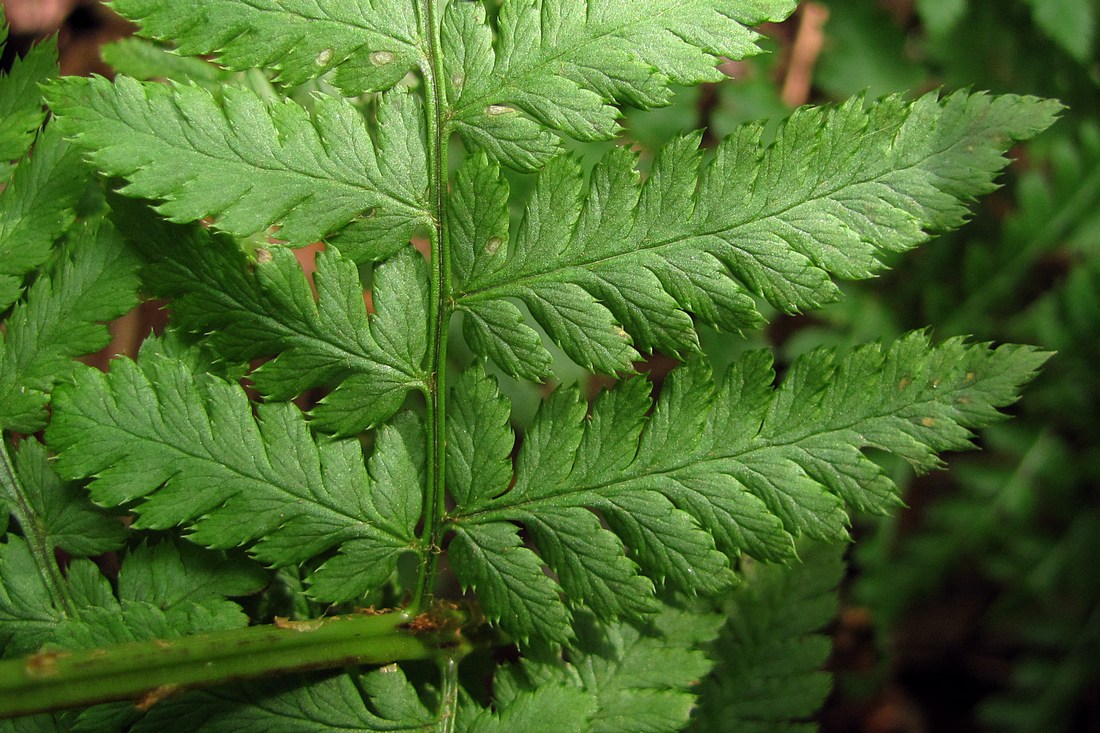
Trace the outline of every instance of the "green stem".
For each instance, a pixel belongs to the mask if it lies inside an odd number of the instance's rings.
[[[41,522],[31,506],[13,465],[4,436],[0,433],[0,487],[12,513],[19,524],[24,538],[40,576],[55,608],[71,618],[76,616],[75,605],[72,601],[65,581],[54,557],[54,549]]]
[[[428,452],[427,465],[428,469],[422,540],[430,553],[421,565],[412,605],[415,610],[422,610],[430,604],[442,541],[442,518],[445,512],[445,485],[446,420],[445,416],[447,341],[450,306],[447,300],[451,289],[448,233],[446,223],[446,199],[448,178],[447,127],[445,116],[444,72],[442,62],[438,0],[424,0],[420,7],[422,27],[428,42],[427,56],[421,67],[426,89],[425,100],[429,153],[430,197],[434,215],[434,225],[431,231],[431,270],[428,362],[432,371],[426,420]]]
[[[26,658],[0,661],[0,718],[86,706],[109,701],[144,698],[145,703],[183,689],[273,675],[362,664],[382,664],[402,660],[429,659],[440,656],[440,645],[451,646],[454,629],[427,624],[427,631],[418,632],[414,617],[403,612],[380,615],[356,615],[216,632],[171,640],[143,641],[84,651],[45,651]]]
[[[449,655],[440,662],[441,677],[442,685],[440,707],[440,719],[437,733],[454,733],[456,721],[456,716],[459,699],[460,682],[458,673],[459,659],[454,655]]]

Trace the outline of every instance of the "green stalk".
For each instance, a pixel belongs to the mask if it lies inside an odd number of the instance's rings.
[[[421,565],[412,604],[414,610],[423,610],[430,603],[441,549],[442,519],[445,512],[446,386],[447,339],[450,308],[447,299],[451,290],[450,275],[449,238],[446,222],[446,199],[448,179],[447,130],[445,115],[444,71],[441,49],[441,25],[437,0],[424,0],[419,8],[423,30],[428,42],[426,58],[420,65],[425,83],[425,114],[427,123],[430,194],[434,220],[430,235],[431,263],[429,336],[428,362],[431,370],[426,421],[428,453],[427,460],[428,471],[421,542],[430,550],[428,556]]]
[[[13,465],[4,436],[0,433],[0,490],[20,526],[25,541],[55,608],[71,617],[75,617],[75,607],[69,594],[68,588],[54,557],[54,549],[30,504]]]
[[[452,612],[453,618],[427,619],[397,612],[383,615],[357,615],[223,631],[175,639],[135,642],[84,651],[44,651],[26,658],[0,661],[0,718],[82,707],[104,702],[131,699],[148,704],[180,690],[273,675],[362,664],[382,664],[402,660],[438,658],[441,646],[453,646],[455,631],[451,624],[462,620]]]
[[[460,684],[458,671],[459,661],[456,655],[449,655],[440,662],[441,685],[440,720],[436,733],[454,733],[455,729],[457,709],[459,700]]]

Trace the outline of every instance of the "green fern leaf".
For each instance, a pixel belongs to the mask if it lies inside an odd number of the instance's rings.
[[[509,485],[513,474],[511,455],[514,442],[509,428],[510,408],[508,401],[498,392],[495,382],[486,375],[483,369],[474,367],[460,374],[454,388],[454,396],[448,405],[447,422],[448,457],[447,464],[447,485],[455,499],[462,505],[476,505],[491,501],[500,488]],[[471,432],[470,427],[479,428]]]
[[[749,564],[745,583],[734,591],[728,606],[729,619],[713,649],[719,665],[701,686],[698,710],[689,731],[704,733],[811,733],[819,727],[807,721],[818,711],[831,687],[831,675],[822,670],[831,650],[831,640],[821,632],[835,618],[837,607],[837,586],[844,575],[843,546],[800,543],[801,561],[787,566]]]
[[[969,199],[992,189],[1008,147],[1050,126],[1060,106],[1027,97],[957,94],[797,111],[768,144],[763,125],[745,126],[706,155],[695,132],[660,149],[644,178],[628,146],[610,148],[589,176],[560,140],[612,140],[622,108],[668,105],[674,85],[719,80],[718,62],[758,51],[750,24],[790,14],[794,0],[182,0],[115,0],[114,6],[177,51],[137,70],[179,73],[185,83],[64,79],[47,87],[56,122],[39,138],[43,168],[81,148],[99,172],[124,179],[122,195],[150,201],[171,224],[151,220],[142,203],[112,202],[113,216],[145,260],[144,289],[170,300],[176,341],[149,339],[136,360],[117,359],[106,374],[68,361],[119,297],[56,295],[84,291],[82,251],[92,260],[120,244],[108,225],[62,254],[13,309],[0,350],[0,428],[44,431],[60,477],[86,483],[92,502],[131,513],[136,531],[182,531],[205,548],[247,551],[279,571],[257,617],[277,606],[315,617],[324,603],[409,603],[401,633],[416,634],[442,668],[438,686],[421,672],[412,684],[399,667],[201,692],[157,706],[145,717],[122,705],[88,714],[86,729],[138,731],[521,730],[665,733],[689,725],[695,686],[713,668],[702,649],[719,632],[720,615],[669,609],[662,600],[734,592],[728,641],[745,655],[711,679],[740,722],[755,730],[810,714],[824,693],[821,639],[805,640],[834,608],[838,554],[793,569],[800,537],[843,543],[852,511],[884,512],[898,505],[897,488],[866,451],[887,451],[923,471],[939,466],[939,452],[969,448],[972,429],[994,422],[1047,357],[1026,347],[932,343],[923,332],[842,354],[820,349],[794,361],[779,384],[767,352],[743,353],[717,382],[702,356],[696,323],[734,332],[761,325],[763,305],[791,314],[838,299],[836,280],[872,278],[891,257],[965,221]],[[17,522],[38,535],[8,533],[0,550],[0,645],[23,652],[45,643],[76,647],[242,626],[246,617],[226,595],[253,592],[266,575],[247,561],[210,569],[207,549],[144,543],[125,554],[116,584],[79,556],[60,574],[49,547],[87,527],[84,552],[108,547],[104,523],[82,502],[68,516],[48,504],[68,486],[49,473],[41,444],[27,439]],[[449,571],[491,623],[522,648],[522,662],[494,667],[491,707],[472,702],[456,664],[475,640],[465,616],[435,625]],[[583,368],[625,378],[590,402],[572,385],[551,391],[517,441],[508,405],[485,362],[521,379],[548,380],[554,367],[545,337]],[[72,197],[22,241],[0,232],[25,262],[9,273],[11,300],[72,224]],[[18,185],[35,160],[13,178],[0,222],[17,222],[47,186]],[[656,350],[685,361],[654,387],[633,365]],[[502,168],[539,172],[521,218]],[[191,80],[249,69],[262,93],[225,83],[210,91]],[[476,363],[461,371],[447,342],[456,312]],[[326,240],[312,283],[289,248],[268,239],[296,246]],[[309,416],[289,401],[318,386],[330,390]],[[300,87],[301,102],[284,100],[269,80]],[[452,135],[463,136],[468,154],[451,168]],[[431,266],[409,242],[426,229]],[[249,373],[263,400],[251,400],[239,380]],[[214,56],[214,63],[165,64],[189,55]],[[768,694],[788,693],[781,716]],[[366,299],[359,269],[374,279]],[[278,671],[250,659],[253,673]],[[790,598],[806,608],[784,616]]]
[[[866,346],[841,359],[823,349],[796,360],[777,389],[767,352],[751,352],[733,364],[717,388],[704,365],[696,364],[673,371],[653,405],[646,380],[635,378],[600,396],[590,410],[573,389],[559,388],[543,405],[519,447],[514,479],[497,467],[512,437],[498,410],[475,405],[495,400],[476,370],[459,383],[452,398],[456,431],[479,435],[480,446],[495,446],[474,464],[485,482],[474,490],[460,485],[449,521],[457,534],[452,548],[456,573],[478,592],[487,614],[516,636],[563,640],[569,633],[567,616],[547,610],[559,589],[546,575],[529,580],[539,558],[554,572],[571,603],[589,605],[601,619],[609,619],[643,610],[620,598],[647,592],[644,576],[689,593],[717,591],[732,582],[727,560],[742,553],[769,561],[793,558],[793,535],[841,542],[846,538],[847,508],[883,513],[898,503],[894,482],[861,451],[872,447],[899,455],[921,471],[938,466],[937,452],[969,448],[970,429],[991,423],[1048,356],[1027,347],[968,345],[956,338],[934,347],[925,335],[915,332],[888,347]],[[608,526],[578,523],[579,511],[598,510]],[[450,453],[459,464],[472,464],[477,454],[457,444]],[[516,525],[528,527],[534,548],[521,547]],[[580,539],[571,534],[587,526]]]
[[[15,469],[31,515],[36,519],[48,546],[62,549],[71,556],[90,557],[119,548],[125,536],[125,530],[119,518],[106,516],[91,505],[81,486],[63,481],[56,473],[43,445],[33,438],[25,438],[20,444],[14,458]]]
[[[717,0],[655,0],[643,3],[626,0],[567,2],[560,0],[505,0],[498,13],[495,43],[481,3],[450,2],[444,18],[447,93],[457,128],[469,144],[486,150],[510,166],[531,171],[556,148],[546,126],[580,140],[611,139],[618,131],[616,102],[647,108],[671,103],[670,84],[694,84],[723,78],[716,68],[718,56],[739,59],[758,52],[757,35],[744,26],[783,18],[795,8],[791,0],[733,3]]]
[[[411,0],[361,0],[351,3],[340,0],[265,0],[245,3],[227,0],[117,0],[111,8],[141,26],[141,35],[176,42],[181,55],[215,55],[217,61],[233,71],[261,67],[278,70],[277,80],[288,85],[300,84],[335,69],[334,82],[351,97],[366,91],[382,91],[395,85],[422,57],[423,40],[417,10]]]
[[[252,551],[263,562],[280,565],[302,562],[336,546],[343,550],[318,573],[318,586],[342,599],[354,597],[383,582],[393,572],[398,556],[417,547],[415,525],[419,515],[423,478],[415,469],[415,418],[406,415],[381,429],[370,465],[374,480],[369,482],[357,440],[312,439],[300,412],[287,402],[260,405],[256,419],[242,388],[207,375],[192,373],[186,365],[152,353],[134,362],[118,359],[108,375],[89,368],[76,372],[73,385],[55,393],[55,413],[46,435],[51,446],[65,453],[57,467],[64,476],[98,476],[90,485],[93,500],[113,506],[137,501],[135,528],[163,528],[182,524],[194,527],[191,540],[214,548],[228,548],[255,541]],[[361,570],[355,583],[325,583],[326,571],[343,576],[349,563]]]
[[[518,695],[506,705],[500,705],[496,711],[483,709],[470,704],[460,709],[454,729],[459,733],[507,733],[520,730],[531,733],[589,733],[591,717],[595,714],[596,701],[579,689],[556,685],[530,690]]]
[[[268,574],[243,558],[205,551],[185,543],[161,542],[155,545],[141,544],[125,556],[118,577],[118,595],[127,600],[152,604],[164,610],[188,602],[200,603],[227,597],[242,597],[256,592],[267,582]]]
[[[234,75],[206,60],[182,56],[165,47],[134,37],[129,37],[104,45],[100,51],[101,57],[117,73],[143,81],[166,80],[184,83],[192,82],[207,88],[218,95],[223,84],[229,83]]]
[[[90,161],[104,174],[126,177],[130,182],[122,191],[129,195],[165,201],[157,209],[172,221],[191,221],[213,216],[222,230],[244,237],[279,224],[278,237],[294,245],[305,245],[341,228],[360,215],[387,222],[395,242],[407,241],[414,227],[428,219],[423,199],[427,185],[422,124],[418,99],[401,90],[386,94],[379,106],[379,123],[386,132],[376,149],[359,110],[346,100],[318,96],[311,114],[291,101],[271,105],[249,90],[227,86],[218,100],[201,88],[144,83],[120,76],[113,84],[103,79],[66,78],[47,89],[47,95],[65,133],[89,152]],[[405,151],[419,148],[421,155],[408,158]]]
[[[423,388],[427,381],[422,362],[427,349],[427,268],[421,256],[410,248],[374,270],[374,314],[368,319],[357,267],[333,248],[317,257],[316,300],[293,253],[282,247],[271,247],[252,262],[232,239],[197,225],[176,225],[151,216],[145,208],[120,198],[113,203],[115,219],[148,263],[142,275],[146,287],[159,296],[172,298],[173,323],[196,335],[210,334],[205,342],[230,363],[275,356],[250,374],[256,388],[269,399],[288,400],[320,385],[337,387],[316,410],[315,427],[347,436],[382,423],[396,412],[411,389]]]
[[[90,649],[120,643],[153,639],[172,639],[200,633],[246,627],[248,619],[239,605],[225,597],[254,594],[267,583],[266,572],[241,558],[228,558],[188,545],[163,542],[151,547],[143,543],[122,556],[116,591],[92,561],[75,559],[65,570],[65,604],[51,598],[21,538],[9,537],[6,545],[0,545],[0,616],[5,622],[0,637],[0,650],[24,654],[40,650],[45,645],[54,650]],[[75,716],[52,720],[44,716],[27,719],[29,724],[46,726],[44,730],[72,731],[126,730],[141,714],[133,704],[100,705]]]
[[[6,338],[0,344],[0,427],[24,433],[34,433],[46,424],[46,407],[51,389],[77,367],[70,357],[92,353],[106,345],[110,339],[107,328],[99,323],[122,315],[136,303],[137,263],[110,224],[83,227],[68,253],[59,258],[50,276],[41,277],[29,288],[24,302],[18,303],[7,320]]]
[[[234,561],[195,547],[178,547],[169,541],[153,546],[139,545],[122,558],[116,599],[110,583],[92,562],[82,562],[70,571],[69,576],[79,613],[58,626],[50,641],[64,649],[85,649],[144,639],[172,639],[202,632],[245,627],[249,621],[240,606],[225,597],[252,594],[264,586],[266,573],[240,559]],[[219,563],[224,564],[225,573],[213,572]]]
[[[514,667],[499,670],[493,681],[494,698],[503,720],[526,715],[531,721],[556,721],[554,710],[563,707],[555,697],[569,697],[570,725],[566,729],[591,733],[674,733],[686,725],[695,701],[691,688],[710,671],[712,663],[698,647],[714,639],[723,620],[720,615],[685,611],[665,606],[643,627],[624,623],[600,624],[587,612],[578,618],[576,642],[569,647],[567,660],[556,654],[533,654]],[[481,723],[490,717],[484,710],[475,717],[469,731],[510,730]],[[533,728],[517,727],[511,730],[543,730],[532,722]]]
[[[770,147],[762,145],[763,126],[748,125],[722,143],[713,161],[699,169],[698,135],[676,140],[658,154],[648,180],[639,186],[633,153],[619,147],[607,155],[593,172],[586,196],[578,162],[556,158],[541,172],[512,246],[489,246],[500,237],[499,210],[478,215],[457,210],[465,235],[457,238],[455,301],[474,334],[470,346],[514,375],[528,377],[549,362],[539,342],[517,338],[515,306],[500,301],[514,298],[524,303],[547,333],[581,366],[608,373],[629,372],[639,350],[684,354],[698,350],[692,316],[725,330],[739,330],[761,322],[750,295],[757,294],[785,313],[815,308],[840,297],[832,278],[859,279],[875,276],[886,253],[905,251],[928,239],[927,231],[943,231],[963,224],[968,199],[991,190],[993,177],[1006,163],[1001,154],[1015,140],[1033,136],[1052,123],[1059,105],[1029,98],[956,94],[941,101],[931,94],[911,103],[892,97],[865,108],[859,99],[832,110],[797,110]],[[456,184],[472,188],[493,175],[491,163],[475,158]]]
[[[391,665],[366,673],[359,681],[343,675],[318,680],[292,679],[192,693],[160,703],[130,730],[134,733],[155,733],[166,730],[193,731],[197,733],[330,733],[334,731],[371,731],[386,732],[431,730],[436,719],[419,700],[415,689],[398,666]],[[367,693],[369,704],[365,703],[362,692]]]
[[[371,426],[396,410],[407,392],[414,388],[423,388],[427,381],[423,361],[427,353],[428,290],[427,266],[420,254],[410,247],[375,269],[374,300],[375,313],[370,323],[371,336],[376,346],[371,355],[371,362],[345,380],[314,409],[314,424],[318,428],[342,435],[351,435]],[[349,288],[348,297],[355,297]]]
[[[324,563],[311,577],[311,593],[318,598],[339,601],[359,597],[381,585],[393,571],[398,557],[405,552],[418,550],[419,541],[414,532],[420,517],[425,468],[423,464],[424,449],[422,424],[409,413],[404,413],[378,430],[374,452],[369,465],[374,488],[366,501],[373,503],[373,511],[359,516],[359,522],[368,525],[365,537],[357,537],[343,544],[339,553]],[[384,541],[376,536],[383,532]]]
[[[237,604],[227,600],[226,596],[242,596],[258,591],[266,582],[265,572],[241,559],[229,559],[194,547],[176,546],[168,541],[152,547],[143,544],[124,555],[119,573],[117,598],[110,582],[92,561],[80,559],[71,562],[66,571],[67,608],[60,608],[50,595],[23,539],[9,535],[5,544],[0,545],[0,578],[4,580],[0,595],[0,616],[4,621],[0,648],[7,647],[6,653],[30,653],[48,643],[64,649],[82,649],[142,639],[175,638],[194,633],[246,626],[248,619]]]
[[[54,631],[64,619],[62,612],[54,607],[50,594],[39,573],[39,569],[29,548],[22,538],[9,533],[5,542],[0,543],[0,599],[0,656],[11,657],[35,652],[51,637]]]
[[[533,635],[559,642],[568,641],[570,625],[569,614],[559,600],[561,586],[542,572],[542,563],[537,554],[524,546],[516,527],[505,522],[480,526],[460,526],[447,551],[463,588],[474,588],[490,619],[500,624],[524,643]]]
[[[29,150],[46,116],[46,112],[38,85],[57,75],[58,69],[58,56],[56,39],[49,39],[36,45],[22,58],[15,58],[8,74],[0,75],[0,184],[7,182],[10,178],[13,166],[10,162],[23,157]],[[8,30],[2,8],[0,8],[0,53],[5,48]]]
[[[509,235],[509,188],[498,167],[490,162],[484,154],[476,154],[467,158],[458,170],[448,206],[452,251],[452,268],[457,281],[466,282],[474,272],[499,268],[506,258]],[[509,300],[497,299],[458,309],[463,315],[463,333],[474,352],[487,356],[509,373],[524,379],[539,380],[551,373],[551,355],[543,348],[538,333],[526,324],[522,313]]]
[[[0,193],[0,309],[6,309],[19,297],[25,275],[45,262],[55,242],[71,225],[75,218],[74,208],[86,189],[87,172],[80,159],[78,150],[63,140],[51,124],[37,139],[34,155],[22,163]]]

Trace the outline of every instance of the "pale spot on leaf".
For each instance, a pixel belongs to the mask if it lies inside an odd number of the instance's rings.
[[[370,54],[370,62],[376,66],[383,66],[392,63],[396,57],[392,52],[386,51],[377,51]]]

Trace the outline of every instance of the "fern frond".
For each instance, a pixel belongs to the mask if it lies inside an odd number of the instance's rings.
[[[286,402],[260,405],[256,418],[242,388],[208,375],[193,373],[186,365],[150,352],[135,362],[117,359],[108,375],[87,367],[75,373],[72,385],[55,392],[54,417],[47,431],[48,443],[65,454],[57,466],[62,475],[98,476],[89,486],[95,502],[115,506],[136,502],[137,529],[192,525],[191,540],[218,549],[255,542],[252,552],[265,563],[281,565],[303,562],[335,546],[342,551],[317,572],[315,588],[343,599],[354,597],[386,581],[403,551],[419,551],[415,530],[419,515],[423,480],[421,427],[413,416],[406,414],[380,429],[368,477],[358,440],[313,439],[299,410]],[[358,576],[347,578],[349,565],[358,568]],[[329,576],[338,576],[342,582],[328,584]]]
[[[410,247],[375,269],[374,305],[375,313],[370,322],[371,337],[377,345],[370,365],[346,379],[314,409],[315,426],[341,435],[355,434],[395,412],[409,389],[424,387],[428,380],[423,362],[428,349],[427,321],[428,315],[427,266],[420,254]],[[356,297],[349,288],[347,297]]]
[[[268,733],[272,731],[293,731],[297,733],[330,733],[334,731],[374,731],[383,732],[432,730],[437,719],[419,700],[416,690],[397,665],[390,665],[367,673],[355,681],[349,674],[315,680],[289,678],[284,680],[192,693],[160,703],[130,729],[134,733],[156,733],[166,730],[185,730],[197,733]],[[365,702],[362,692],[368,696],[369,705]]]
[[[38,86],[58,74],[58,55],[56,39],[50,39],[37,44],[22,58],[16,58],[7,74],[0,75],[0,184],[7,182],[13,172],[11,161],[22,158],[29,150],[46,116],[46,112]],[[8,30],[2,8],[0,8],[0,52],[5,48]]]
[[[0,612],[0,655],[8,657],[31,653],[38,650],[51,636],[53,632],[64,619],[62,612],[54,607],[50,594],[40,575],[32,553],[23,538],[9,534],[4,542],[0,544]]]
[[[518,730],[528,731],[532,733],[589,733],[590,720],[595,711],[597,701],[579,689],[555,685],[526,691],[518,695],[505,706],[498,706],[497,710],[490,710],[471,705],[460,708],[455,728],[458,733],[507,733]]]
[[[267,0],[256,2],[240,2],[233,0],[116,0],[112,9],[141,26],[141,35],[177,43],[180,54],[193,56],[213,54],[218,62],[234,71],[258,67],[277,70],[276,80],[288,85],[298,84],[335,70],[334,83],[351,97],[366,91],[382,91],[395,85],[422,57],[422,36],[415,5],[411,0]]]
[[[91,505],[81,486],[61,480],[55,471],[44,446],[34,438],[29,437],[22,440],[14,456],[14,465],[25,499],[27,507],[48,547],[61,549],[74,557],[90,557],[119,548],[125,536],[125,530],[119,518],[107,516]],[[5,501],[0,497],[0,508]],[[29,534],[24,527],[24,535]]]
[[[663,605],[647,624],[599,623],[588,613],[578,618],[577,637],[564,658],[558,653],[532,654],[516,665],[499,669],[493,680],[494,699],[501,716],[497,719],[486,710],[471,715],[470,706],[460,710],[460,719],[469,714],[472,719],[465,731],[543,730],[546,722],[559,720],[554,711],[568,705],[569,712],[564,729],[588,733],[670,733],[681,730],[687,722],[696,699],[692,689],[710,670],[712,663],[699,648],[714,639],[724,618],[717,614],[686,611]],[[523,715],[532,727],[505,728],[491,723],[509,722]]]
[[[167,80],[184,83],[191,82],[210,89],[214,94],[219,94],[223,84],[230,83],[234,75],[209,61],[178,55],[166,47],[134,37],[128,37],[102,46],[100,56],[117,73],[142,81]]]
[[[43,428],[47,418],[46,408],[53,385],[66,378],[77,366],[71,357],[92,353],[106,345],[110,339],[107,328],[99,322],[118,317],[136,304],[137,261],[127,249],[116,231],[107,223],[87,225],[77,234],[69,251],[59,257],[51,273],[38,278],[28,290],[24,300],[16,305],[6,322],[6,337],[0,344],[0,428],[31,434]]]
[[[122,199],[114,202],[115,219],[148,263],[142,275],[146,288],[158,296],[172,298],[172,322],[195,335],[209,335],[205,342],[221,357],[233,363],[275,356],[250,374],[256,388],[269,399],[288,400],[318,386],[336,387],[316,410],[315,427],[347,436],[382,423],[397,411],[409,391],[427,385],[423,362],[427,347],[427,268],[421,256],[410,247],[374,270],[373,314],[368,318],[356,265],[332,248],[318,256],[313,281],[318,293],[316,299],[293,253],[283,247],[270,247],[252,261],[230,237],[214,234],[200,225],[176,225],[149,215],[145,208]]]
[[[196,633],[248,626],[248,618],[237,603],[227,600],[227,596],[242,596],[257,592],[268,580],[262,569],[242,558],[229,558],[192,546],[165,541],[151,546],[143,543],[123,555],[118,578],[117,598],[109,581],[92,562],[81,562],[76,569],[71,569],[69,581],[74,588],[79,614],[63,623],[55,630],[51,642],[65,649],[87,649],[136,640],[177,638]]]
[[[801,543],[799,549],[801,560],[788,566],[749,564],[745,583],[734,591],[728,603],[728,621],[713,649],[718,665],[701,686],[699,704],[690,731],[701,733],[811,733],[819,727],[809,721],[825,700],[831,686],[831,675],[822,670],[831,650],[831,640],[823,632],[837,612],[837,587],[844,575],[843,546]]]
[[[888,451],[923,472],[939,466],[941,451],[970,448],[971,430],[995,421],[1048,356],[1026,347],[932,341],[922,332],[841,354],[819,349],[793,362],[778,384],[769,354],[743,353],[717,382],[702,357],[696,323],[732,333],[761,325],[761,303],[790,314],[838,299],[837,279],[870,279],[895,255],[965,221],[969,200],[992,189],[1009,146],[1050,126],[1061,107],[1035,98],[961,93],[798,110],[769,143],[763,125],[747,125],[706,154],[695,132],[660,149],[645,176],[628,146],[611,148],[588,177],[561,142],[614,139],[623,105],[647,109],[670,104],[673,86],[720,80],[719,61],[758,52],[751,24],[788,16],[793,0],[113,0],[148,36],[176,44],[169,57],[129,43],[136,73],[181,77],[164,85],[126,77],[60,80],[45,87],[55,118],[0,200],[0,294],[15,303],[0,346],[0,429],[44,433],[57,461],[26,437],[2,492],[19,526],[0,542],[0,641],[6,652],[87,647],[243,626],[248,620],[229,596],[255,592],[270,575],[240,557],[212,566],[209,550],[245,550],[279,572],[253,616],[265,621],[276,606],[312,620],[280,630],[295,639],[288,655],[259,659],[223,637],[198,639],[243,663],[191,680],[172,661],[150,700],[177,687],[306,668],[415,659],[439,662],[439,681],[395,667],[193,693],[142,712],[124,705],[87,712],[76,727],[136,731],[422,730],[665,733],[689,726],[697,682],[713,670],[704,648],[718,635],[723,615],[701,611],[693,597],[736,591],[720,653],[741,655],[711,678],[723,709],[752,731],[809,715],[825,690],[817,631],[834,606],[840,551],[817,553],[798,538],[844,543],[852,510],[884,513],[898,504],[897,487],[867,451]],[[102,372],[69,359],[103,340],[98,322],[132,300],[134,264],[111,225],[87,226],[36,280],[30,278],[72,226],[78,184],[60,182],[79,148],[102,175],[124,179],[119,196],[149,201],[168,223],[150,217],[146,204],[105,199],[145,263],[144,290],[170,300],[174,330]],[[551,391],[517,443],[510,407],[485,362],[532,382],[553,376],[546,335],[583,369],[626,377],[590,402],[576,386]],[[368,655],[350,654],[345,636],[319,647],[321,604],[365,602],[408,607],[384,618],[394,642],[415,642],[414,655],[370,637]],[[115,580],[82,556],[60,566],[53,550],[72,544],[77,555],[117,547],[124,533],[84,502],[64,505],[81,481],[94,503],[131,514],[135,531],[183,532],[194,544],[131,544]],[[493,666],[491,700],[472,700],[464,654],[492,643],[484,620],[521,648],[521,662]],[[685,361],[655,388],[633,365],[655,350]],[[516,222],[505,167],[539,174]],[[448,342],[456,312],[477,360],[463,371]],[[287,245],[326,241],[311,283]],[[450,572],[478,612],[442,613]],[[14,145],[23,145],[33,106],[20,92]],[[10,714],[104,700],[52,696]],[[291,400],[316,387],[329,390],[308,418]],[[119,689],[110,675],[97,675],[111,700],[145,690]],[[157,641],[138,662],[145,671],[164,661]],[[230,74],[261,67],[247,76],[262,92],[231,84]],[[426,230],[431,265],[410,241]],[[134,654],[98,650],[112,667]],[[197,650],[175,641],[180,661]],[[260,400],[238,383],[249,375]],[[454,133],[467,143],[460,163]]]
[[[832,278],[861,279],[876,275],[886,254],[905,251],[928,239],[929,233],[962,225],[968,200],[993,188],[992,178],[1007,163],[1002,154],[1014,140],[1030,138],[1052,123],[1059,105],[1030,98],[957,93],[941,100],[931,93],[910,104],[895,96],[865,107],[858,99],[831,110],[807,108],[795,112],[771,145],[762,145],[763,126],[749,124],[720,145],[715,158],[700,169],[699,135],[678,139],[659,151],[648,179],[639,186],[633,153],[621,147],[610,152],[593,171],[586,195],[578,162],[556,158],[541,172],[512,245],[504,246],[500,209],[476,210],[464,202],[499,173],[485,157],[472,157],[455,182],[455,299],[472,347],[518,377],[545,376],[548,357],[509,299],[521,300],[551,337],[581,366],[606,373],[629,372],[639,349],[681,354],[699,350],[691,316],[724,330],[739,330],[760,323],[751,295],[759,295],[784,313],[816,308],[840,297]]]
[[[74,208],[85,191],[87,182],[87,169],[81,162],[78,150],[63,139],[54,126],[50,125],[38,136],[34,154],[20,165],[0,193],[0,310],[6,310],[20,295],[25,275],[44,263],[58,238],[71,226],[75,218]]]
[[[395,241],[405,242],[415,226],[429,219],[424,198],[427,185],[423,124],[419,100],[401,89],[386,94],[379,104],[380,137],[377,146],[368,133],[361,112],[347,100],[323,96],[316,99],[311,113],[292,101],[268,103],[249,90],[227,86],[218,100],[202,88],[139,82],[120,75],[113,83],[101,78],[65,78],[47,89],[47,95],[64,133],[88,152],[90,161],[104,174],[126,177],[130,182],[122,191],[128,195],[163,200],[157,210],[171,220],[186,222],[214,216],[220,229],[244,237],[279,224],[278,237],[296,246],[310,243],[362,216],[385,223]]]
[[[719,56],[738,59],[760,52],[755,43],[759,36],[744,26],[782,19],[795,8],[791,0],[763,0],[751,3],[733,3],[726,0],[655,0],[643,3],[626,0],[586,0],[580,3],[557,0],[505,0],[498,13],[495,40],[480,3],[451,2],[445,10],[444,29],[447,93],[457,128],[469,145],[486,150],[505,163],[521,170],[535,170],[557,146],[545,126],[580,140],[610,139],[618,132],[619,104],[626,103],[646,109],[671,103],[670,84],[695,84],[724,78],[716,67]]]
[[[248,619],[238,604],[226,597],[254,594],[267,583],[266,572],[241,558],[228,558],[188,545],[165,541],[151,546],[144,543],[121,555],[116,592],[92,561],[77,559],[67,566],[65,582],[70,609],[57,608],[36,570],[30,553],[20,538],[10,536],[0,547],[0,617],[4,622],[0,637],[0,650],[8,654],[26,654],[47,647],[53,650],[92,649],[119,643],[151,639],[166,640],[201,633],[247,627]],[[76,715],[17,718],[21,726],[0,728],[6,731],[126,730],[142,714],[133,704],[102,704]]]
[[[247,626],[248,619],[237,604],[227,600],[227,596],[241,596],[257,592],[266,582],[266,572],[241,558],[226,558],[192,546],[178,545],[168,541],[151,546],[143,544],[121,555],[117,593],[91,560],[76,559],[66,569],[66,585],[72,609],[57,608],[34,566],[29,550],[21,538],[10,535],[0,547],[0,616],[4,621],[0,644],[6,655],[36,651],[47,643],[65,649],[87,649],[119,642],[158,638],[175,638],[194,633]]]
[[[733,582],[727,560],[742,553],[765,560],[791,559],[795,535],[839,542],[846,538],[847,508],[881,513],[898,504],[894,482],[861,451],[871,447],[899,455],[921,471],[938,466],[937,452],[969,448],[970,429],[991,423],[1047,357],[1027,347],[968,345],[956,338],[934,347],[923,333],[913,333],[888,347],[868,345],[841,359],[823,349],[796,360],[778,388],[767,352],[752,352],[733,364],[718,387],[704,365],[696,363],[672,372],[654,405],[646,381],[637,377],[600,396],[590,410],[574,389],[558,388],[542,407],[519,447],[514,480],[499,467],[513,439],[484,377],[476,368],[457,385],[452,398],[455,431],[479,436],[478,441],[449,444],[449,459],[472,468],[456,479],[456,506],[449,517],[454,568],[463,584],[476,588],[490,618],[518,637],[538,636],[561,641],[570,635],[567,609],[557,598],[562,589],[571,604],[588,605],[603,619],[641,613],[650,579],[689,593],[713,592]],[[580,516],[589,510],[599,512],[607,528]],[[533,547],[521,546],[519,526],[528,528]],[[558,579],[531,572],[545,563]],[[474,474],[483,479],[479,486],[467,483]]]

